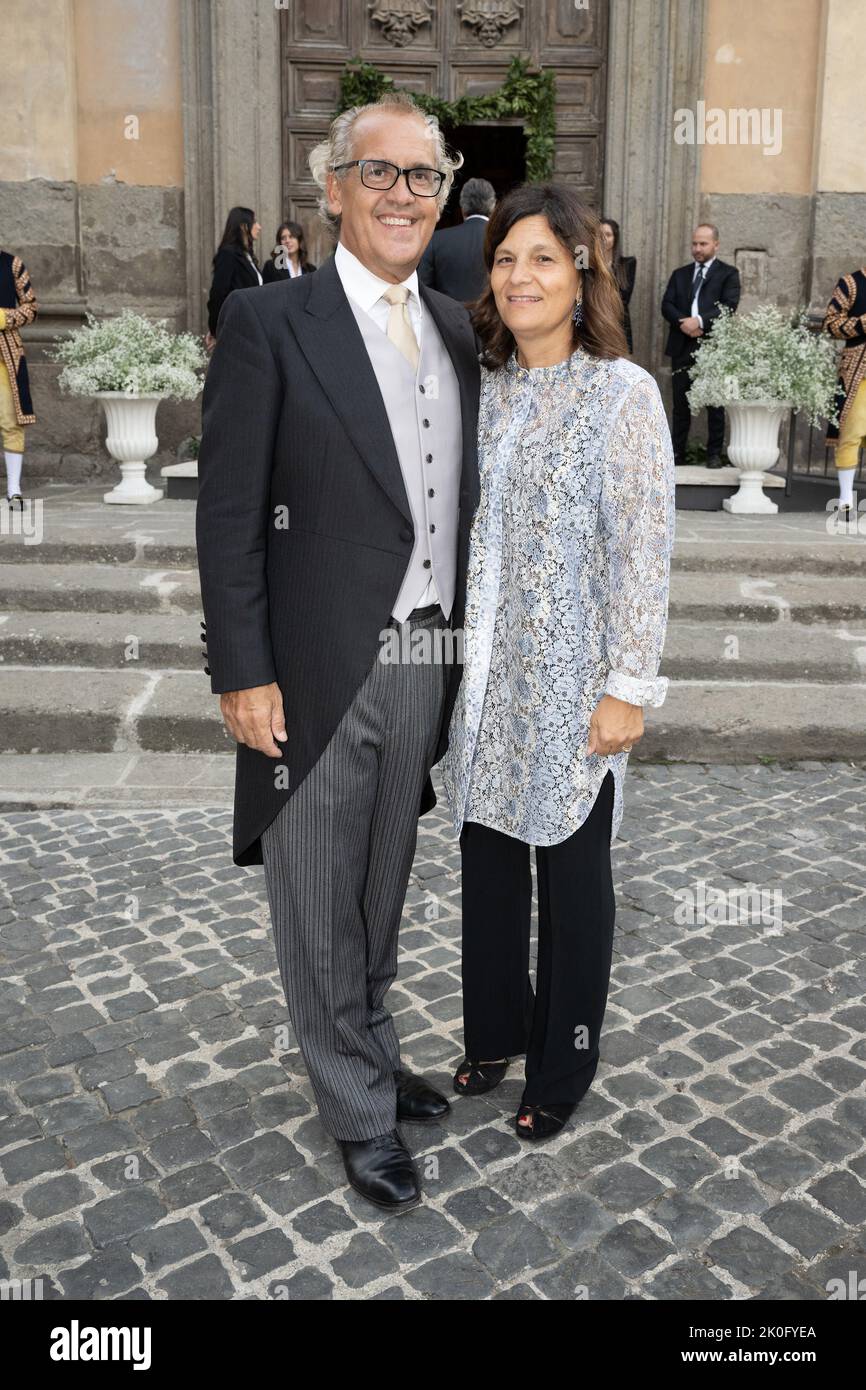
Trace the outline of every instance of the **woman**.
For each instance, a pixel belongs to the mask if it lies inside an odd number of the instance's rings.
[[[0,428],[5,456],[7,501],[10,507],[24,508],[21,486],[25,432],[25,428],[36,421],[30,394],[28,371],[24,348],[18,329],[34,321],[37,315],[37,302],[26,268],[20,258],[5,250],[0,250]]]
[[[308,261],[304,232],[299,222],[284,222],[277,231],[275,248],[271,256],[265,263],[262,273],[264,283],[270,283],[314,272],[317,267]]]
[[[657,676],[665,629],[674,515],[673,457],[662,401],[653,378],[626,357],[618,291],[606,262],[597,221],[567,186],[519,187],[497,204],[484,243],[490,285],[475,307],[474,322],[485,349],[479,421],[480,502],[473,521],[467,585],[463,676],[452,720],[443,774],[462,853],[465,1058],[453,1080],[459,1094],[488,1092],[503,1079],[510,1057],[526,1054],[526,1085],[514,1125],[520,1138],[539,1140],[560,1131],[595,1076],[611,961],[615,909],[609,851],[622,817],[622,787],[628,753],[643,734],[642,706],[662,703],[668,681]],[[528,979],[531,895],[530,846],[535,846],[539,907],[538,967],[535,994]]]
[[[620,228],[617,222],[609,218],[603,218],[601,222],[601,232],[606,262],[614,277],[622,300],[624,328],[629,354],[633,354],[633,343],[629,304],[634,288],[636,273],[636,258],[622,256],[620,252]]]
[[[210,349],[216,341],[219,313],[226,298],[232,290],[262,284],[263,280],[254,252],[254,244],[261,230],[253,210],[239,206],[230,209],[221,241],[213,260],[212,284],[208,304],[208,320],[209,330],[207,345]]]

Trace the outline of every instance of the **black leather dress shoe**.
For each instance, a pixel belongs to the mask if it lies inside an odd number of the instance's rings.
[[[719,469],[727,466],[723,461],[719,455],[707,457],[706,468]]]
[[[394,1075],[397,1089],[397,1108],[396,1112],[398,1121],[425,1122],[432,1122],[442,1118],[451,1108],[447,1099],[423,1078],[399,1069]]]
[[[419,1204],[421,1199],[420,1181],[413,1160],[398,1131],[394,1129],[388,1134],[362,1141],[337,1141],[342,1152],[347,1179],[352,1188],[368,1201],[381,1208],[393,1212],[402,1212]]]

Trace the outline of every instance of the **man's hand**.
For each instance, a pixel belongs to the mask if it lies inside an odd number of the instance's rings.
[[[220,698],[220,706],[225,725],[235,740],[273,757],[283,756],[285,750],[278,747],[275,738],[285,741],[287,737],[281,692],[275,681],[267,685],[236,691],[223,693]]]
[[[679,321],[679,325],[682,331],[689,336],[694,337],[701,336],[703,331],[700,320],[697,316],[685,317]]]
[[[591,717],[587,753],[605,756],[629,750],[644,734],[643,707],[626,703],[610,695],[603,695]]]

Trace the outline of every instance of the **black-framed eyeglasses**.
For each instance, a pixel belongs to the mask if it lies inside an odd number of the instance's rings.
[[[422,166],[403,168],[387,161],[371,159],[359,159],[332,167],[333,172],[338,172],[358,166],[362,182],[366,187],[380,191],[387,191],[395,185],[400,175],[404,175],[410,192],[418,196],[433,197],[439,193],[445,177],[444,173],[436,169]]]

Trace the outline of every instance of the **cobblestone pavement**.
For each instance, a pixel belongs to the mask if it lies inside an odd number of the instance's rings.
[[[866,1006],[866,886],[862,869],[866,773],[852,766],[805,764],[792,768],[632,767],[626,790],[626,815],[614,860],[619,902],[615,966],[597,1080],[566,1131],[544,1149],[520,1144],[507,1124],[521,1091],[519,1065],[489,1099],[456,1100],[447,1124],[404,1130],[423,1171],[426,1203],[402,1217],[383,1218],[345,1187],[340,1162],[316,1118],[298,1052],[286,1026],[260,871],[231,866],[227,809],[46,811],[10,814],[0,822],[4,891],[0,922],[3,973],[0,1048],[0,1251],[3,1277],[42,1278],[45,1297],[112,1298],[825,1299],[829,1279],[866,1278]],[[391,997],[408,1063],[447,1087],[460,1050],[458,855],[440,808],[423,822],[404,923],[399,977]],[[726,895],[753,883],[766,894],[762,912],[737,922],[735,897],[706,911],[710,921],[682,921],[701,880]]]

